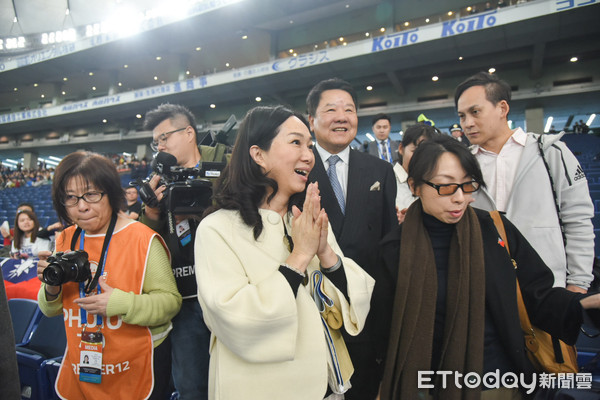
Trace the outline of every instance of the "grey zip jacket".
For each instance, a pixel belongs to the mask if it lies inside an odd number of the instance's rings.
[[[566,239],[566,249],[564,244],[549,176],[540,154],[538,146],[539,134],[527,133],[527,140],[517,170],[514,182],[507,205],[506,216],[519,230],[531,244],[554,274],[555,280],[554,286],[564,287],[569,284],[588,289],[593,279],[592,272],[594,253],[594,233],[591,219],[594,215],[594,207],[590,196],[586,177],[577,159],[560,139],[565,132],[556,135],[544,134],[541,138],[545,155],[554,183]],[[488,211],[496,208],[495,202],[487,190],[483,189],[474,193],[475,202],[471,205]]]

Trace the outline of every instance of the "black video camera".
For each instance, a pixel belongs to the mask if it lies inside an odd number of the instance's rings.
[[[47,285],[58,286],[68,282],[85,282],[91,278],[91,274],[90,265],[88,259],[88,253],[82,250],[76,250],[65,253],[63,252],[58,252],[53,256],[48,257],[47,262],[50,264],[43,270],[43,280]]]
[[[207,207],[211,206],[213,182],[209,179],[219,177],[226,163],[208,162],[201,162],[199,166],[194,168],[188,168],[178,167],[176,158],[167,152],[160,152],[155,155],[152,165],[153,171],[161,176],[158,186],[164,185],[166,189],[163,193],[163,199],[159,202],[154,192],[149,184],[149,180],[145,180],[138,184],[140,197],[147,206],[155,208],[159,207],[162,211],[171,213],[175,215],[201,215]]]

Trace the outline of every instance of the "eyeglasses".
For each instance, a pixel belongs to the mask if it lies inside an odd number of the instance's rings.
[[[153,151],[158,151],[158,146],[161,145],[165,145],[170,135],[177,132],[187,129],[187,127],[182,128],[178,129],[172,131],[166,132],[162,134],[158,137],[157,141],[152,141],[150,145]]]
[[[452,195],[457,192],[458,188],[462,189],[463,193],[472,193],[476,191],[480,188],[480,184],[475,181],[465,182],[461,184],[454,183],[446,184],[435,184],[428,181],[423,182],[437,190],[438,194],[442,196],[447,196]]]
[[[82,199],[89,204],[96,203],[100,202],[105,194],[104,192],[86,192],[82,196],[70,195],[66,195],[62,203],[65,206],[69,207],[76,206],[81,198]]]

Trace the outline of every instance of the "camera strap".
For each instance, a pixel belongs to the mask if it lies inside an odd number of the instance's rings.
[[[84,286],[84,282],[80,282],[80,297],[85,297],[85,295],[90,293],[95,288],[97,288],[97,293],[100,294],[100,288],[98,285],[98,280],[102,274],[110,241],[116,225],[117,218],[117,214],[113,214],[105,236],[99,262],[93,278]],[[78,237],[80,235],[80,249],[84,251],[84,244],[85,232],[79,228],[75,231],[71,244],[71,248],[73,251]],[[85,325],[87,322],[87,312],[81,308],[81,323]],[[102,324],[102,316],[97,315],[98,326]]]

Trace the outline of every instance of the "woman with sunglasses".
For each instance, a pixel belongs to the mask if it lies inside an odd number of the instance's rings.
[[[478,163],[466,147],[449,136],[440,136],[420,144],[409,165],[408,182],[414,194],[420,197],[408,209],[404,223],[382,240],[381,255],[383,276],[377,281],[388,294],[390,309],[384,311],[388,318],[380,321],[390,334],[380,399],[521,399],[521,392],[512,388],[494,388],[488,391],[485,384],[472,389],[457,386],[455,373],[466,374],[473,371],[481,377],[490,372],[524,374],[527,383],[535,379],[533,367],[526,354],[523,332],[520,326],[516,292],[517,276],[531,323],[571,345],[576,341],[583,316],[583,309],[600,307],[600,295],[587,296],[553,287],[553,274],[516,228],[502,216],[511,253],[510,257],[490,215],[486,212],[471,208],[472,196],[484,183]],[[419,387],[418,382],[424,371],[451,371],[444,388],[441,375],[426,374],[425,384]],[[511,257],[516,261],[517,269],[512,264]]]
[[[124,216],[119,212],[125,200],[118,173],[113,163],[97,153],[77,152],[66,156],[56,168],[52,190],[54,207],[63,225],[69,226],[56,237],[56,250],[65,253],[81,249],[87,253],[77,257],[88,262],[90,272],[86,275],[83,261],[76,266],[56,254],[57,262],[50,265],[46,260],[38,263],[38,278],[43,282],[38,297],[40,307],[46,316],[65,315],[67,347],[57,379],[56,390],[61,398],[76,399],[168,399],[170,370],[170,342],[168,338],[172,318],[179,312],[181,297],[177,290],[165,244],[156,233],[149,228]],[[63,277],[83,277],[83,279],[65,279],[60,277],[60,270],[78,273],[65,272]]]

